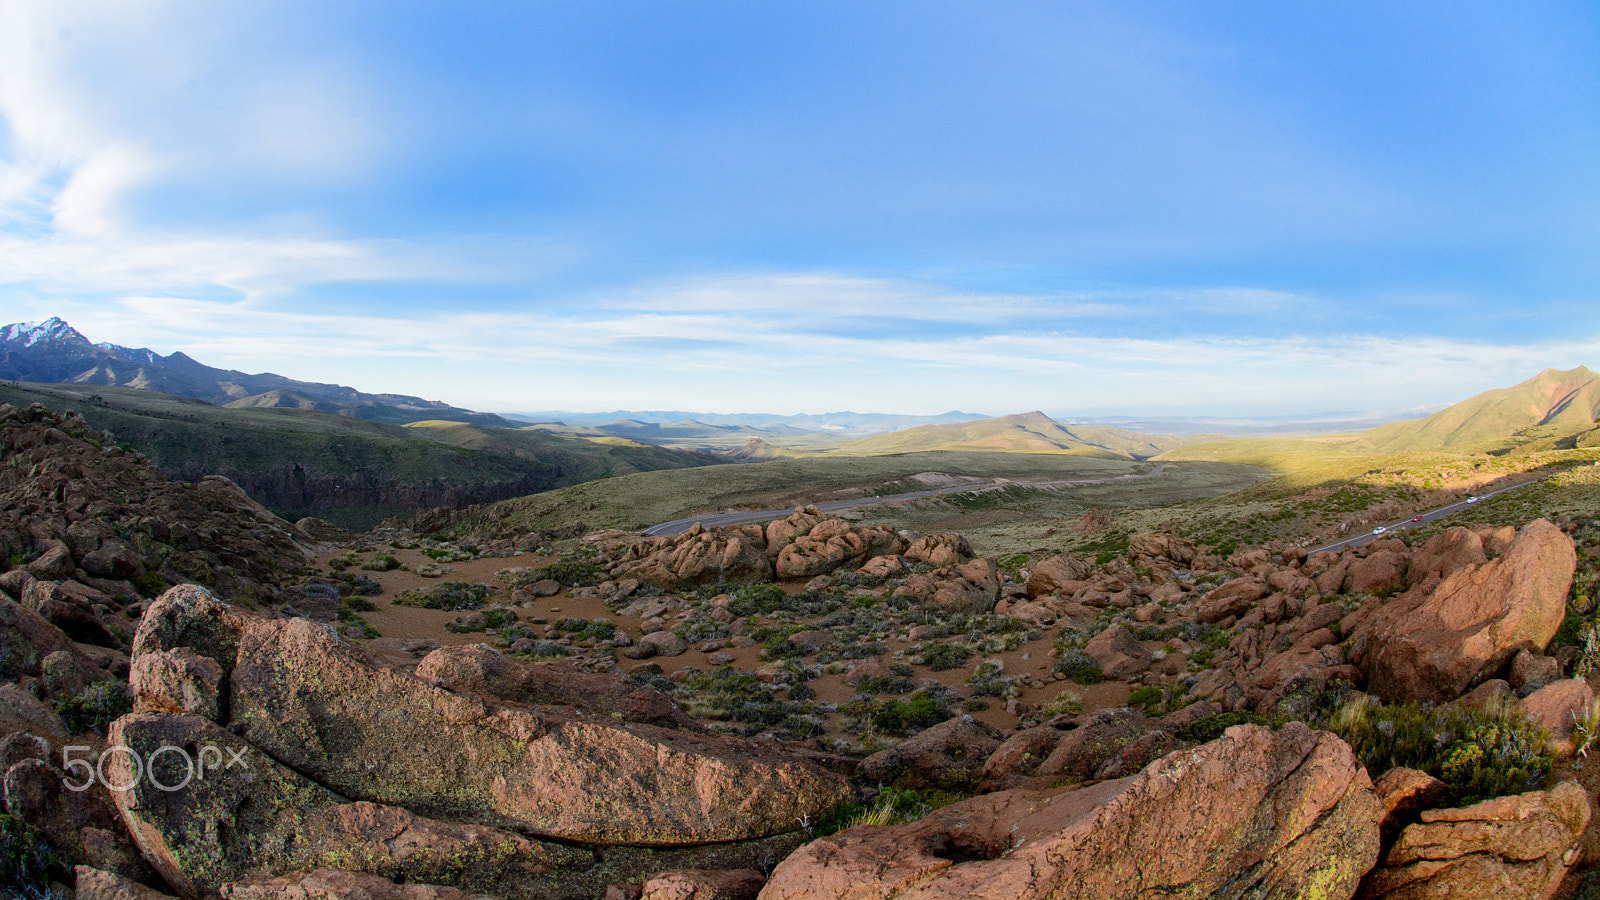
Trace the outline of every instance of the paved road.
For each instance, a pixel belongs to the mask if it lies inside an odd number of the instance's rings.
[[[830,512],[894,501],[916,499],[966,493],[977,493],[1010,487],[1040,488],[1065,487],[1159,477],[1166,466],[1161,464],[1149,473],[1088,480],[1024,481],[997,479],[984,483],[972,483],[922,491],[878,497],[868,497],[814,504],[819,511]],[[792,508],[776,510],[746,511],[715,514],[705,514],[666,522],[645,529],[644,534],[656,536],[683,533],[698,522],[707,528],[764,521],[785,517],[794,512]]]
[[[1536,479],[1498,489],[1476,496],[1475,500],[1463,501],[1424,513],[1413,519],[1405,519],[1383,526],[1382,532],[1369,532],[1335,543],[1312,549],[1307,553],[1314,553],[1324,550],[1339,551],[1348,547],[1361,545],[1374,540],[1386,538],[1390,533],[1428,523],[1475,505],[1497,495],[1538,483],[1542,479]]]

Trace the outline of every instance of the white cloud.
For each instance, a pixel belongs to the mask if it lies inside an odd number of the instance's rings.
[[[416,315],[362,316],[279,311],[267,306],[147,295],[104,306],[29,310],[30,314],[60,313],[93,339],[187,353],[209,364],[352,384],[365,390],[406,392],[488,409],[667,407],[723,411],[822,411],[844,408],[925,413],[962,408],[1000,413],[1034,408],[1091,413],[1172,414],[1269,414],[1393,408],[1450,402],[1525,379],[1548,365],[1564,368],[1600,360],[1600,339],[1495,345],[1435,338],[1405,339],[1366,335],[1247,339],[1194,337],[1166,340],[1042,334],[1018,328],[997,335],[883,339],[804,335],[760,315],[723,311],[436,312]]]

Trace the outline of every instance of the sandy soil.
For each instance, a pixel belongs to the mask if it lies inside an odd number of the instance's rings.
[[[397,649],[399,640],[422,639],[444,647],[496,641],[495,633],[452,633],[444,627],[461,612],[398,606],[392,601],[402,592],[450,581],[495,584],[494,573],[509,567],[536,567],[555,562],[557,558],[528,554],[438,564],[419,550],[388,550],[405,568],[380,573],[360,568],[377,553],[357,553],[358,563],[347,571],[371,577],[383,587],[383,594],[369,598],[378,608],[361,616],[383,636],[371,647],[397,665],[414,665],[416,658]],[[1034,681],[1022,687],[1019,699],[1026,709],[1037,708],[1069,690],[1080,699],[1084,711],[1124,705],[1134,687],[1118,681],[1085,686],[1051,678],[1054,659],[1050,653],[1058,629],[1050,628],[1040,638],[994,656],[1004,661],[1006,675],[1034,675]],[[642,632],[639,617],[617,615],[599,598],[575,598],[564,590],[556,596],[540,599],[533,608],[515,609],[524,623],[539,616],[549,621],[565,617],[589,619],[605,617],[637,638]],[[618,658],[621,671],[632,671],[653,663],[669,674],[685,669],[712,670],[707,653],[693,647],[680,656],[639,661]],[[844,683],[844,673],[823,674],[810,682],[819,703],[842,705],[855,696],[855,690]],[[961,668],[933,673],[924,666],[913,666],[912,679],[932,678],[966,695],[966,682],[976,666],[989,657],[980,655]],[[1005,698],[988,698],[989,709],[971,712],[974,718],[1004,730],[1017,728],[1018,716],[1007,713]],[[748,672],[776,662],[762,658],[760,646],[741,649],[725,646],[719,652],[733,655],[733,667]],[[895,635],[886,640],[887,651],[881,658],[885,663],[904,662],[916,644]],[[430,563],[445,571],[440,577],[422,577],[415,571]],[[782,584],[787,593],[803,591],[802,581]],[[327,561],[343,553],[318,558],[317,565],[326,570]],[[837,733],[837,716],[829,724],[829,732]],[[803,662],[814,665],[815,659],[807,656]],[[497,601],[503,603],[508,596],[502,592]]]

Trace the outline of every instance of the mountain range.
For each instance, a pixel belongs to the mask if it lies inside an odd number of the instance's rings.
[[[108,343],[93,343],[59,317],[39,322],[17,323],[0,327],[0,378],[18,381],[127,387],[160,392],[236,408],[284,408],[319,411],[374,421],[398,424],[424,420],[460,421],[499,427],[512,427],[515,423],[494,414],[476,412],[413,396],[394,394],[369,394],[341,385],[300,381],[271,373],[250,374],[208,366],[178,351],[164,356],[146,348],[130,348]]]

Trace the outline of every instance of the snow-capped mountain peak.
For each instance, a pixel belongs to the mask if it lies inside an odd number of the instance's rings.
[[[75,337],[88,342],[66,322],[58,317],[52,317],[42,322],[23,322],[0,327],[0,342],[8,343],[19,342],[26,346],[32,346],[42,341],[60,340]]]

